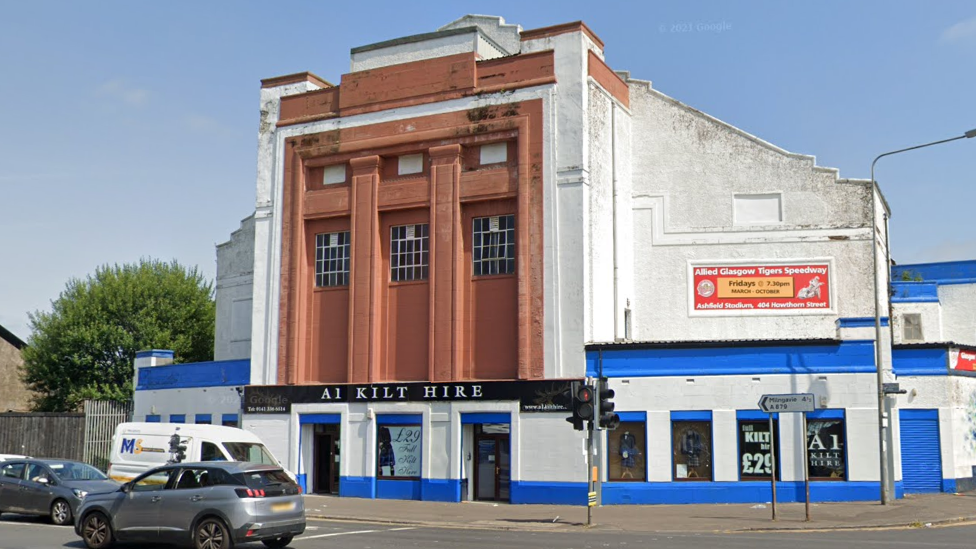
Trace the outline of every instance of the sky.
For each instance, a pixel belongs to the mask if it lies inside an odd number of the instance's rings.
[[[49,310],[70,279],[83,279],[100,267],[154,258],[198,268],[209,281],[215,279],[215,250],[254,209],[260,79],[307,70],[335,84],[349,69],[350,48],[434,30],[468,13],[497,15],[528,30],[582,19],[604,42],[607,64],[653,84],[657,90],[787,150],[816,157],[818,165],[840,169],[841,177],[869,179],[872,159],[880,153],[960,135],[976,126],[976,3],[969,1],[930,2],[821,0],[815,2],[649,1],[464,1],[384,2],[169,0],[164,2],[0,0],[0,258],[0,324],[26,341],[30,337],[29,312]],[[898,264],[976,259],[976,240],[970,211],[976,203],[976,139],[967,139],[880,160],[875,174],[891,208],[892,257]]]

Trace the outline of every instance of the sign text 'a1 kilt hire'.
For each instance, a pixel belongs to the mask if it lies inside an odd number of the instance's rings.
[[[328,403],[432,402],[467,401],[520,401],[520,412],[568,412],[571,404],[567,392],[573,380],[550,380],[546,381],[500,381],[433,383],[338,384],[328,385],[298,385],[246,386],[244,394],[244,412],[254,414],[277,413],[290,413],[292,404]]]

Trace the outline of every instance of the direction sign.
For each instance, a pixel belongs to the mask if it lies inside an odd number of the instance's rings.
[[[802,393],[800,394],[781,394],[763,395],[758,403],[759,407],[763,412],[770,413],[780,412],[784,413],[797,412],[813,412],[815,409],[815,404],[814,395],[809,393]]]

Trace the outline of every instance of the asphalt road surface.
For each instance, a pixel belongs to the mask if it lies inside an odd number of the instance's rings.
[[[659,549],[785,549],[861,548],[868,549],[971,549],[976,538],[976,525],[971,524],[934,528],[817,532],[797,532],[710,534],[631,534],[598,529],[556,532],[546,531],[517,531],[474,529],[451,529],[431,527],[404,527],[393,525],[310,520],[305,535],[295,539],[291,545],[295,549],[377,549],[389,547],[426,549],[438,547],[464,549],[505,547],[535,549],[590,549],[617,548],[634,549],[648,547]],[[41,549],[64,548],[84,549],[84,545],[70,527],[55,527],[40,519],[6,514],[0,520],[0,549]],[[264,549],[261,543],[250,543],[236,546],[241,549]],[[119,545],[119,547],[142,548],[147,545]],[[169,546],[154,546],[161,549]]]

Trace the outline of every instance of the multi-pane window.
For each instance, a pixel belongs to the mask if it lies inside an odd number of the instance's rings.
[[[317,287],[344,286],[349,285],[350,243],[350,231],[316,234],[316,250],[315,273]]]
[[[421,224],[396,226],[391,227],[391,242],[390,255],[391,281],[395,282],[402,281],[425,280],[428,278],[429,254],[429,247],[428,224]]]
[[[920,314],[905,314],[902,316],[903,322],[903,339],[906,341],[921,341],[923,338]]]
[[[515,270],[515,214],[477,218],[473,218],[473,276],[504,274],[513,274]]]

